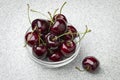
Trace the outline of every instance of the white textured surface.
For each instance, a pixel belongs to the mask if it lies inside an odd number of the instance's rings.
[[[47,14],[47,11],[52,11],[52,12],[57,8],[61,6],[64,1],[65,0],[0,0],[0,80],[119,80],[120,78],[120,0],[68,0],[66,5],[63,10],[63,14],[65,14],[68,19],[68,21],[74,25],[79,31],[83,31],[85,29],[84,25],[88,25],[89,28],[92,29],[92,32],[88,34],[84,40],[83,39],[81,47],[82,46],[80,54],[73,62],[63,67],[55,69],[50,69],[44,68],[34,62],[30,59],[28,57],[26,54],[27,52],[25,48],[23,47],[24,43],[24,34],[27,29],[30,25],[27,18],[27,8],[26,4],[28,3],[30,4],[32,9],[38,10],[42,12]],[[81,61],[84,57],[90,55],[97,57],[101,63],[99,71],[93,74],[86,72],[81,72],[77,71],[74,67],[77,66],[81,66]],[[43,17],[36,13],[31,13],[31,16],[32,20],[39,17],[39,18]]]

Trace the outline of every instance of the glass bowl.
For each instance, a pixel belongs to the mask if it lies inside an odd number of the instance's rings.
[[[71,62],[76,58],[79,53],[80,47],[80,43],[79,41],[76,45],[76,49],[74,54],[67,58],[66,58],[63,60],[56,62],[52,62],[44,60],[39,59],[34,56],[32,50],[32,48],[27,45],[26,48],[27,52],[28,50],[28,55],[30,58],[31,59],[37,63],[44,66],[45,67],[51,68],[55,68],[60,67],[66,65]],[[25,32],[27,33],[31,31],[32,31],[31,27]],[[77,41],[80,39],[80,34],[79,37],[78,37],[74,40]]]

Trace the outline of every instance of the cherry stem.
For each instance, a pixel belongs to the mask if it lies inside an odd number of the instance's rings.
[[[62,12],[62,10],[64,6],[67,2],[64,2],[60,9],[60,15]]]
[[[82,34],[84,35],[80,38],[80,35],[79,37],[79,41],[75,42],[78,43],[79,42],[85,37],[86,33],[87,33],[91,32],[90,28],[89,30],[86,24],[86,29],[84,33],[73,33],[70,31],[69,31],[66,33],[60,35],[52,39],[54,40],[59,38],[65,35],[70,34],[72,35],[72,40],[73,38],[73,34],[79,34],[77,35]]]
[[[70,31],[66,33],[65,33],[55,37],[54,39],[53,37],[53,40],[57,39],[63,36],[71,33]]]
[[[86,70],[89,71],[90,70],[90,66],[87,66]]]
[[[83,34],[83,35],[80,39],[80,40],[75,43],[78,43],[79,42],[84,38],[87,33],[91,32],[90,28],[89,30],[86,24],[86,29],[84,33]]]
[[[53,14],[53,18],[54,17],[56,13],[59,9],[58,7],[57,10],[56,8]]]
[[[70,34],[72,35],[72,40],[73,38],[73,34],[78,34],[79,38],[79,41],[75,42],[77,43],[81,41],[85,36],[87,33],[91,32],[90,28],[89,30],[86,24],[86,29],[84,33],[73,33],[70,31],[69,31],[65,33],[55,37],[54,39],[53,37],[53,40],[57,39],[65,35]],[[83,35],[80,39],[80,34],[84,34]]]
[[[37,29],[36,25],[34,29],[31,33],[30,39],[31,39],[33,35],[32,36],[33,32]],[[28,40],[27,40],[24,46],[25,48],[28,42]]]
[[[50,53],[54,52],[52,50],[48,48],[48,49],[50,52]]]
[[[80,70],[78,71],[82,72],[86,70],[81,70],[80,68],[76,66],[75,69]]]
[[[72,41],[74,38],[73,33],[70,31],[71,37],[72,35]]]
[[[49,19],[49,17],[42,13],[38,11],[31,9],[31,12],[35,12],[40,14],[48,19]]]
[[[40,43],[40,39],[41,39],[39,35],[41,34],[38,35],[39,41],[39,46],[41,42]]]
[[[48,14],[49,14],[51,23],[55,23],[53,21],[52,15],[49,11]]]
[[[67,41],[67,46],[70,46],[71,45],[71,41]]]
[[[42,45],[46,45],[46,44],[43,40],[43,39],[39,37],[39,40],[44,44]],[[40,36],[40,33],[39,34]]]
[[[75,33],[71,33],[74,34],[78,34],[76,35],[80,34],[84,34],[86,32],[79,32]]]
[[[31,21],[29,13],[30,8],[29,4],[27,4],[28,10],[27,9],[28,13],[27,11],[28,15],[29,22],[31,25]]]

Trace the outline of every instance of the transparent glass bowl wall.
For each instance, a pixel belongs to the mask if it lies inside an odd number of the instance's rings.
[[[39,64],[49,68],[55,68],[63,66],[69,63],[75,59],[79,53],[80,47],[80,43],[79,41],[76,45],[76,49],[74,54],[71,56],[63,60],[56,62],[52,62],[44,60],[39,59],[34,56],[32,50],[32,48],[27,45],[26,48],[28,52],[28,55],[31,59]],[[27,33],[31,31],[32,31],[30,27],[26,32]],[[77,41],[78,41],[80,37],[79,37],[74,40]]]

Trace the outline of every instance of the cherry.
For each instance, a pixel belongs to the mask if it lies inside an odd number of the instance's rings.
[[[67,28],[66,22],[64,20],[60,19],[56,20],[56,21],[52,27],[50,28],[51,32],[52,33],[56,35],[60,35],[66,32]]]
[[[49,33],[45,36],[45,39],[48,47],[53,50],[57,49],[59,47],[60,43],[60,42],[59,38],[56,39],[57,36],[53,35],[55,34]]]
[[[84,69],[90,72],[92,72],[96,70],[99,65],[99,62],[95,57],[91,56],[87,56],[89,57],[85,57],[82,62],[82,65]]]
[[[77,36],[78,33],[74,26],[70,25],[68,25],[68,27],[66,28],[68,28],[66,33],[70,32],[68,33],[70,34],[66,34],[62,37],[60,37],[64,40],[74,40]]]
[[[41,44],[39,45],[35,45],[32,47],[33,53],[33,55],[40,59],[41,59],[45,58],[48,52],[47,51],[47,47],[45,45]]]
[[[38,43],[39,37],[38,39],[38,34],[37,34],[34,32],[28,32],[25,36],[26,43],[30,46],[31,46],[31,47],[37,43]]]
[[[32,23],[32,29],[33,29],[37,26],[38,29],[36,30],[39,32],[41,32],[41,34],[47,34],[49,29],[49,23],[50,25],[49,21],[41,19],[35,19]]]
[[[68,34],[67,34],[61,37],[62,40],[73,40],[74,38],[72,33],[70,33]],[[68,33],[68,31],[66,32]]]
[[[71,31],[73,34],[73,38],[77,37],[77,31],[75,27],[71,25],[68,25],[68,31]]]
[[[73,38],[71,34],[68,34],[64,36],[63,39],[66,40],[72,40]]]
[[[76,43],[75,45],[74,41],[70,40],[68,40],[64,42],[63,43],[60,50],[61,50],[61,52],[65,57],[69,57],[74,53],[76,48]]]
[[[54,62],[62,60],[62,53],[58,51],[54,52],[50,57],[49,55],[49,59],[50,61],[54,61]]]
[[[62,14],[57,14],[53,17],[53,21],[56,21],[57,19],[61,19],[65,21],[66,23],[67,21],[66,17]]]

